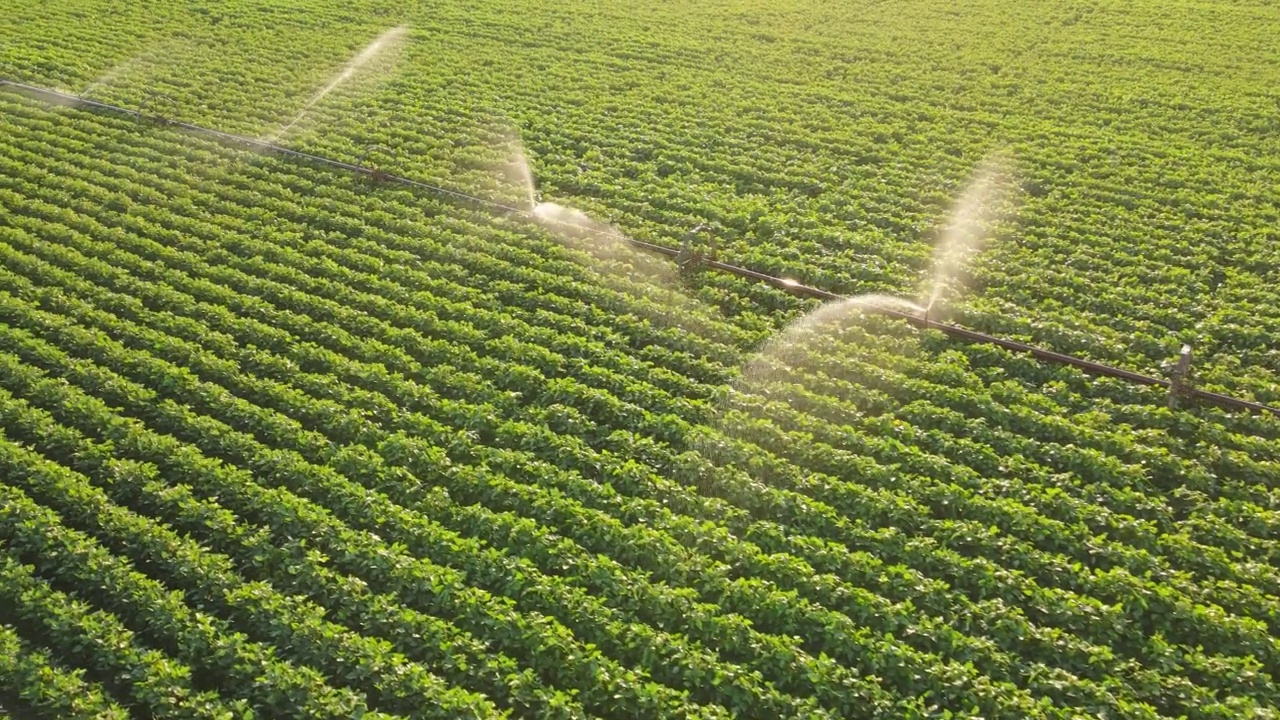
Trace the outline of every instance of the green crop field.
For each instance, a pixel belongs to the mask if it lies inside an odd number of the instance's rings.
[[[1276,407],[1280,390],[1280,6],[1266,0],[871,1],[226,0],[0,0],[0,79],[145,112],[143,118],[0,87],[0,715],[48,718],[1204,718],[1280,718],[1280,417],[1182,398],[1170,408],[1165,389],[1095,375],[864,311],[858,300],[821,304],[776,286],[631,250],[624,243],[545,221],[558,205],[649,244],[715,243],[719,260],[848,296],[945,294],[936,311],[957,325],[1161,378],[1190,343],[1193,386]],[[237,134],[479,198],[483,203],[222,140],[164,119]],[[960,231],[976,241],[942,272],[934,269]],[[992,157],[1004,159],[987,186],[973,179]]]

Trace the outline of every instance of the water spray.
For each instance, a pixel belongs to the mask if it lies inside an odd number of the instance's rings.
[[[669,263],[658,260],[658,256],[637,249],[632,241],[608,224],[595,220],[579,209],[550,202],[538,202],[530,214],[536,221],[557,231],[556,235],[568,246],[585,251],[601,262],[638,262],[641,270],[648,280],[666,285],[674,285],[676,278],[675,268]]]
[[[365,65],[393,47],[406,33],[406,27],[400,26],[385,32],[376,38],[357,54],[319,91],[312,96],[295,116],[282,128],[263,139],[269,143],[273,143],[279,139],[305,117],[310,109],[354,75]]]
[[[525,191],[527,206],[531,213],[535,213],[539,203],[535,180],[522,143],[518,137],[510,137],[508,141],[515,144],[515,151],[508,161],[508,166],[516,175],[517,181]]]
[[[935,324],[931,315],[943,296],[943,291],[953,283],[968,259],[979,247],[983,236],[980,231],[992,219],[992,200],[998,185],[1009,173],[1005,167],[1007,161],[1000,152],[986,158],[951,211],[951,221],[934,251],[934,265],[931,275],[922,287],[919,303],[892,295],[867,294],[830,302],[796,321],[786,328],[761,351],[761,356],[784,351],[820,326],[862,316],[869,310],[881,312],[888,310],[919,319],[924,328]],[[789,288],[795,288],[800,283],[784,278],[779,282]],[[754,363],[744,370],[744,375],[751,373]]]
[[[1013,177],[1012,162],[1006,152],[1001,150],[987,156],[978,167],[963,193],[952,208],[950,222],[933,252],[933,268],[930,276],[921,289],[921,301],[926,319],[931,318],[935,306],[939,306],[947,289],[951,287],[973,255],[980,251],[987,237],[983,231],[1000,218],[1002,207],[997,203],[1002,199],[1000,190]]]
[[[964,342],[993,345],[1012,352],[1028,354],[1042,361],[1074,367],[1092,375],[1111,377],[1146,386],[1172,388],[1173,381],[1060,353],[1013,340],[994,336],[931,319],[910,307],[868,302],[865,307],[879,314],[904,321],[918,328],[938,330],[952,338]],[[208,128],[170,118],[166,125],[191,133],[213,138],[229,145],[270,152],[323,166],[372,176],[375,171],[360,165],[296,150],[265,141]],[[140,111],[93,100],[82,99],[66,93],[7,80],[0,80],[0,87],[54,105],[76,104],[82,109],[123,115],[140,119],[149,117]],[[704,261],[703,267],[768,284],[798,296],[823,300],[849,300],[853,298],[714,259]],[[535,219],[533,211],[401,176],[385,173],[380,178],[385,182],[411,187],[452,201],[480,206],[511,216]],[[1181,384],[1180,397],[1200,399],[1223,407],[1280,415],[1279,408]],[[614,231],[606,231],[609,236],[629,243],[636,248],[673,258],[680,256],[679,249],[629,238]],[[895,297],[893,303],[909,302]]]

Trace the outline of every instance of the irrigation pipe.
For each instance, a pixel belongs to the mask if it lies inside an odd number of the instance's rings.
[[[152,118],[169,126],[211,137],[229,144],[245,146],[373,177],[381,181],[409,186],[451,199],[473,203],[511,215],[522,216],[541,223],[557,224],[624,241],[642,250],[670,257],[680,257],[681,250],[634,239],[621,234],[581,227],[573,224],[535,216],[532,211],[363,166],[292,149],[269,142],[230,133],[31,85],[0,79],[0,86],[38,100],[143,118]],[[902,320],[920,328],[937,330],[951,337],[965,342],[995,345],[1014,352],[1027,353],[1041,360],[1075,367],[1087,373],[1121,379],[1132,383],[1169,389],[1172,383],[1168,379],[1151,376],[963,328],[890,308],[871,306],[873,311]],[[703,267],[762,282],[799,296],[828,300],[843,300],[845,296],[720,261],[703,259],[699,264]],[[1280,415],[1280,408],[1193,387],[1181,387],[1180,396],[1202,400],[1224,407]]]

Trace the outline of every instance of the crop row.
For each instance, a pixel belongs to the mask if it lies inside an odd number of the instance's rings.
[[[490,245],[487,249],[491,252],[498,252],[498,254],[503,251],[506,246],[502,245]],[[261,200],[261,188],[266,186],[261,183],[257,183],[256,187],[260,189],[255,197],[256,202]],[[289,196],[291,199],[296,200],[298,196],[297,193],[293,193],[293,195]],[[332,235],[325,238],[326,241],[331,241],[335,240]],[[380,238],[380,240],[387,241],[389,238]],[[311,186],[307,186],[305,190],[311,190]],[[342,240],[343,243],[351,242],[352,241],[346,240]],[[310,247],[315,247],[316,243],[311,243]],[[545,278],[539,278],[539,281],[545,281]],[[285,182],[288,182],[288,178],[283,178]],[[234,182],[234,176],[229,180]],[[264,177],[260,177],[256,179],[267,179]],[[540,292],[538,297],[544,297]],[[448,272],[448,270],[444,268],[443,272]],[[369,247],[366,242],[365,248]],[[526,294],[526,302],[527,300],[527,292]],[[394,238],[391,239],[394,241]]]
[[[255,511],[249,500],[237,502],[235,509],[239,515],[261,518],[262,511],[276,510],[275,522],[266,521],[278,537],[310,536],[341,568],[400,596],[405,605],[453,620],[528,665],[547,679],[579,687],[581,700],[590,707],[609,697],[614,712],[625,712],[618,703],[629,694],[639,703],[636,712],[653,712],[676,701],[670,692],[634,681],[635,672],[622,669],[601,656],[597,650],[582,647],[562,625],[537,613],[517,612],[510,601],[503,601],[463,583],[461,573],[394,549],[371,532],[351,530],[330,515],[329,511],[286,493],[283,499],[250,496],[255,504],[267,503]],[[236,488],[235,478],[247,483],[249,473],[203,456],[190,445],[185,451],[167,447],[177,440],[147,433],[136,437],[129,446],[116,434],[131,426],[120,419],[98,413],[95,424],[87,425],[139,460],[152,462],[172,479],[201,487],[226,501]],[[214,421],[205,421],[171,401],[148,403],[150,417],[164,419],[161,425],[188,437],[196,433],[201,444],[216,443],[227,451],[248,439]],[[293,489],[324,497],[320,479],[294,469],[287,453],[275,451],[257,457],[250,466],[262,477],[293,485]],[[369,523],[363,491],[357,497],[350,494],[326,499],[339,513],[364,525]],[[253,483],[243,493],[267,492]],[[608,673],[604,675],[591,669],[597,666]]]
[[[1224,578],[1275,587],[1259,568],[1244,575],[1227,549],[1265,560],[1276,552],[1270,539],[1273,512],[1229,494],[1215,502],[1171,508],[1150,501],[1160,493],[1145,476],[1151,474],[1163,484],[1173,479],[1161,476],[1184,469],[1153,453],[1145,453],[1131,469],[1116,466],[1119,452],[1108,454],[996,432],[986,423],[966,423],[961,415],[915,399],[890,416],[862,418],[848,408],[861,406],[861,389],[849,382],[835,383],[786,384],[756,390],[787,398],[787,404],[749,397],[747,413],[765,413],[782,427],[811,433],[815,442],[830,449],[832,467],[858,468],[858,461],[836,457],[851,451],[917,475],[949,478],[981,492],[989,492],[992,482],[1002,482],[1005,493],[1022,483],[1019,478],[1037,470],[1048,486],[1076,497],[1044,494],[1048,488],[1026,487],[1023,502],[1046,518],[1038,521],[1087,526],[1090,533],[1111,535],[1124,544],[1098,547],[1093,563],[1127,565],[1139,573],[1150,570],[1132,554],[1135,550],[1171,558],[1174,570],[1192,566],[1207,579]],[[1193,521],[1211,513],[1220,514],[1216,542],[1180,547],[1175,523]],[[1216,490],[1211,476],[1194,466],[1181,486],[1189,490]],[[1047,477],[1047,470],[1066,470],[1079,485]],[[939,472],[938,463],[944,458],[955,458],[948,473]],[[1070,531],[1060,527],[1051,533],[1055,539],[1069,537]],[[848,359],[842,365],[847,370],[859,363]],[[1227,507],[1238,510],[1234,519],[1228,515]],[[878,482],[893,482],[882,472]],[[869,473],[864,458],[860,472]],[[860,475],[863,483],[875,475]],[[902,418],[918,419],[911,425]],[[1132,477],[1127,488],[1120,483]],[[1021,472],[1016,476],[1006,464]],[[1087,429],[1078,433],[1088,439]],[[1228,543],[1220,538],[1234,536]],[[1059,552],[1073,552],[1065,546]]]
[[[394,531],[394,528],[387,530],[387,532],[392,532],[393,529]],[[321,492],[317,488],[315,492]],[[383,529],[380,529],[380,532],[383,532]],[[331,493],[332,493],[332,491],[328,491]],[[405,520],[403,521],[407,521],[409,520]]]
[[[918,372],[904,359],[887,355],[867,360],[848,356],[838,365],[817,364],[806,378],[792,378],[784,391],[789,400],[800,405],[807,415],[826,420],[834,427],[864,424],[882,435],[892,431],[905,446],[936,446],[925,438],[930,434],[948,444],[963,443],[963,461],[991,481],[1004,474],[1006,465],[1067,474],[1076,482],[1058,488],[1123,514],[1153,523],[1159,537],[1178,533],[1178,526],[1203,514],[1214,518],[1222,534],[1201,551],[1224,545],[1264,559],[1275,553],[1269,540],[1277,521],[1267,508],[1272,502],[1264,480],[1275,473],[1275,463],[1264,459],[1266,451],[1247,454],[1224,437],[1217,462],[1192,462],[1155,443],[1139,445],[1111,425],[1105,413],[1077,414],[1070,420],[1031,410],[1035,399],[1011,384],[961,389],[947,386],[948,375],[957,383],[959,374],[940,361]],[[889,423],[886,418],[862,419],[856,411],[895,406],[894,417],[916,423]],[[1209,496],[1205,501],[1187,502],[1195,496]],[[1234,535],[1228,543],[1220,538]]]
[[[208,674],[229,678],[221,693],[248,703],[251,708],[283,717],[350,717],[353,712],[368,710],[362,695],[330,686],[319,672],[294,666],[276,658],[274,650],[226,630],[224,621],[183,604],[180,594],[171,593],[83,535],[62,525],[57,515],[33,503],[21,490],[0,485],[4,498],[0,528],[6,547],[5,599],[22,621],[44,626],[49,641],[68,649],[77,647],[90,664],[100,666],[129,661],[128,656],[142,651],[133,642],[119,637],[105,645],[75,640],[79,633],[93,630],[93,623],[78,630],[66,614],[81,614],[48,596],[49,590],[34,579],[24,579],[20,561],[34,564],[53,582],[78,596],[91,599],[142,636],[154,642],[186,666],[167,668],[170,672],[157,672],[156,661],[136,658],[152,667],[138,674],[123,676],[141,684],[135,687],[139,701],[154,705],[166,700],[177,711],[187,702],[208,707],[213,700],[193,692],[172,694],[164,687],[183,675],[198,677]],[[102,617],[104,632],[112,632],[111,617]],[[158,688],[149,690],[146,685],[154,682]]]
[[[250,269],[258,269],[254,267],[256,266],[250,266]],[[296,275],[293,276],[296,277]]]
[[[251,224],[258,233],[272,228],[264,219],[302,220],[306,233],[336,248],[356,245],[378,248],[386,259],[403,264],[405,258],[459,264],[467,269],[451,271],[455,280],[499,269],[513,281],[537,290],[537,306],[569,314],[586,314],[594,325],[604,325],[633,336],[626,344],[634,349],[659,342],[670,351],[696,346],[701,356],[725,353],[716,345],[750,338],[675,292],[619,276],[584,278],[583,269],[566,256],[547,257],[548,240],[530,235],[528,222],[513,223],[488,212],[438,200],[401,188],[381,187],[374,205],[359,196],[355,177],[310,171],[291,162],[254,158],[197,138],[140,132],[136,121],[111,117],[92,117],[96,127],[58,121],[26,103],[7,107],[24,118],[24,144],[4,147],[5,153],[24,153],[39,147],[46,162],[31,164],[25,169],[77,187],[77,180],[98,172],[126,194],[113,199],[108,209],[146,211],[146,205],[168,206],[167,222],[179,224],[157,237],[178,241],[187,221]],[[75,163],[75,172],[51,175],[43,166],[53,160]],[[94,214],[103,207],[71,197],[65,200]],[[208,210],[256,207],[260,210],[215,213]],[[172,166],[175,152],[187,161],[181,168]],[[684,312],[672,319],[669,311],[677,306]],[[367,232],[374,243],[358,243]],[[484,288],[470,288],[471,300]],[[690,330],[682,330],[678,323],[691,323]]]
[[[371,597],[358,580],[328,572],[310,556],[311,580],[333,597],[348,599],[325,608],[282,594],[277,587],[289,580],[288,591],[316,588],[296,578],[307,565],[291,557],[301,547],[278,548],[269,532],[255,531],[215,504],[196,501],[187,489],[163,484],[154,466],[113,458],[109,446],[92,442],[6,392],[5,426],[20,438],[42,438],[38,445],[99,481],[99,486],[89,485],[85,476],[9,444],[1,461],[12,482],[62,514],[65,521],[91,533],[141,568],[181,588],[185,595],[286,654],[356,686],[387,702],[408,702],[411,714],[423,715],[433,707],[447,715],[465,710],[493,714],[482,699],[442,686],[424,673],[420,661],[440,670],[448,680],[476,685],[506,705],[545,716],[583,717],[581,708],[548,690],[501,655],[490,657],[482,647],[445,623],[411,611],[397,610],[387,597]],[[107,493],[152,511],[162,509],[160,516],[177,528],[216,530],[216,545],[233,549],[239,562],[255,571],[256,579],[241,578],[228,556],[208,551],[151,518],[113,504]],[[356,626],[382,629],[375,641],[323,619],[324,611],[365,621]]]
[[[93,718],[123,720],[129,716],[126,710],[114,700],[101,684],[85,680],[83,670],[70,670],[57,664],[45,649],[33,645],[20,636],[12,626],[0,625],[0,700],[14,713],[24,717],[28,714],[66,718]]]
[[[500,99],[521,106],[520,118],[530,124],[542,162],[539,168],[551,186],[571,186],[574,176],[589,176],[579,184],[596,186],[609,205],[645,207],[653,197],[670,197],[682,207],[739,206],[734,195],[767,199],[758,234],[807,235],[812,223],[823,229],[859,222],[892,222],[891,231],[874,236],[878,241],[912,234],[941,200],[921,201],[940,192],[935,175],[956,174],[961,164],[948,153],[928,152],[922,144],[905,141],[911,132],[901,126],[917,127],[935,112],[921,86],[892,92],[893,100],[857,93],[861,132],[827,130],[846,125],[844,93],[818,73],[805,72],[786,51],[766,53],[759,58],[744,57],[728,48],[717,49],[716,56],[734,56],[740,66],[732,76],[717,79],[744,97],[753,95],[749,90],[769,74],[763,69],[777,62],[807,78],[803,85],[774,96],[782,107],[746,107],[722,86],[715,96],[725,98],[710,108],[698,102],[698,88],[711,87],[696,79],[703,65],[688,60],[701,55],[688,45],[695,37],[640,42],[651,57],[618,36],[618,52],[632,65],[681,77],[682,92],[665,91],[653,97],[643,90],[645,77],[634,69],[626,81],[645,102],[621,103],[609,98],[614,79],[575,77],[571,88],[554,86],[566,77],[559,63],[548,63],[550,53],[560,58],[593,59],[606,67],[618,68],[613,42],[589,52],[560,37],[522,37],[503,17],[487,17],[482,27],[469,21],[460,37],[438,18],[419,18],[414,43],[441,51],[429,53],[433,66],[461,73],[470,61],[457,51],[475,43],[493,53],[513,42],[524,48],[542,72],[517,72],[520,82],[508,77],[471,77],[450,91],[433,82],[424,88],[402,77],[375,98],[376,117],[383,120],[398,107],[415,120],[413,129],[385,123],[376,138],[456,137],[460,113],[449,109],[463,101],[469,109]],[[1047,199],[1078,210],[1074,215],[1055,208],[1036,206],[1036,215],[1071,220],[1067,230],[1087,231],[1095,218],[1108,220],[1107,210],[1124,209],[1123,224],[1113,219],[1097,231],[1125,236],[1158,211],[1170,227],[1183,227],[1188,217],[1169,217],[1169,208],[1188,204],[1175,199],[1201,199],[1194,184],[1181,176],[1198,168],[1199,157],[1183,137],[1176,149],[1166,142],[1124,148],[1125,157],[1144,156],[1147,162],[1123,163],[1128,182],[1114,180],[1115,163],[1102,181],[1081,170],[1099,158],[1117,158],[1116,137],[1096,146],[1071,133],[1064,136],[1037,125],[1024,139],[1040,142],[1053,137],[1056,152],[1037,152],[1032,170],[1035,182],[1051,188],[1054,177],[1070,174],[1070,186],[1077,194],[1055,193]],[[213,92],[234,100],[242,113],[259,117],[281,90],[272,87],[272,101],[254,97],[245,87],[263,88],[249,68],[221,68],[220,59],[206,53],[194,57],[203,80],[217,77],[205,63],[211,62],[244,82],[179,83],[170,88],[193,106],[191,112],[229,115],[194,101],[201,94]],[[1237,186],[1217,203],[1198,202],[1194,222],[1212,221],[1215,234],[1221,237],[1228,207],[1245,188]],[[1126,243],[1072,236],[1060,231],[1059,222],[1037,239],[1037,243],[1060,242],[1076,248],[1102,244],[1107,254],[1124,251]],[[335,122],[351,121],[343,114],[357,106],[339,93],[327,103],[337,108],[329,115]],[[963,117],[986,138],[992,117],[972,107]],[[794,249],[800,239],[781,237],[757,251],[771,256]],[[307,73],[284,73],[284,83],[305,97]],[[859,72],[874,74],[864,80],[889,81],[876,63],[859,63]],[[861,242],[871,242],[861,233],[838,233],[822,245],[851,242],[849,234]],[[1052,115],[1095,107],[1078,97],[1082,104],[1067,107],[1044,106]],[[623,159],[636,155],[642,145],[656,148],[655,155],[624,164]],[[567,106],[544,96],[553,89],[574,98]],[[283,36],[277,40],[304,55],[308,46]],[[1107,313],[1107,317],[1132,316],[1133,299],[1126,299],[1120,313]],[[1033,254],[1047,270],[1057,258],[1052,253]],[[270,59],[298,63],[298,57],[272,52]],[[806,49],[824,56],[833,49],[820,43]],[[901,199],[896,191],[927,184],[927,191],[903,193]],[[708,187],[735,188],[736,193],[706,193]],[[1090,287],[1120,288],[1118,283],[1091,281]],[[1187,243],[1183,236],[1166,233],[1161,240]],[[912,253],[916,243],[907,243],[893,255]],[[1224,163],[1223,149],[1211,148],[1211,157]],[[1244,177],[1233,164],[1230,178],[1239,183]],[[693,187],[709,197],[698,198],[681,186]],[[346,36],[336,47],[349,48],[353,40]],[[804,128],[803,133],[787,133],[779,127]],[[1196,121],[1188,125],[1201,133],[1207,130]],[[970,137],[963,152],[977,150]],[[330,143],[340,143],[343,133],[334,133]],[[888,51],[895,62],[910,59]],[[932,70],[925,75],[946,85]],[[1245,155],[1242,167],[1256,167]],[[467,99],[468,94],[480,94],[485,100]],[[1133,187],[1135,178],[1149,187]],[[1145,305],[1159,312],[1159,302]],[[1179,113],[1165,121],[1183,120]],[[610,112],[592,112],[604,105]],[[1018,288],[1018,279],[1006,283]],[[627,34],[619,27],[614,36]]]

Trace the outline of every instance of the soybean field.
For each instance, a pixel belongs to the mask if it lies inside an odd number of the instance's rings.
[[[1191,386],[1276,408],[1280,392],[1280,6],[1267,2],[1069,0],[593,2],[589,0],[246,0],[133,3],[115,0],[0,1],[0,714],[20,718],[1110,718],[1280,718],[1280,415],[1220,406],[912,324],[875,311],[883,306],[1162,379],[1189,345]],[[775,284],[716,270],[709,259],[783,279]],[[849,298],[824,302],[787,291],[791,283]],[[629,241],[687,251],[673,259]]]

